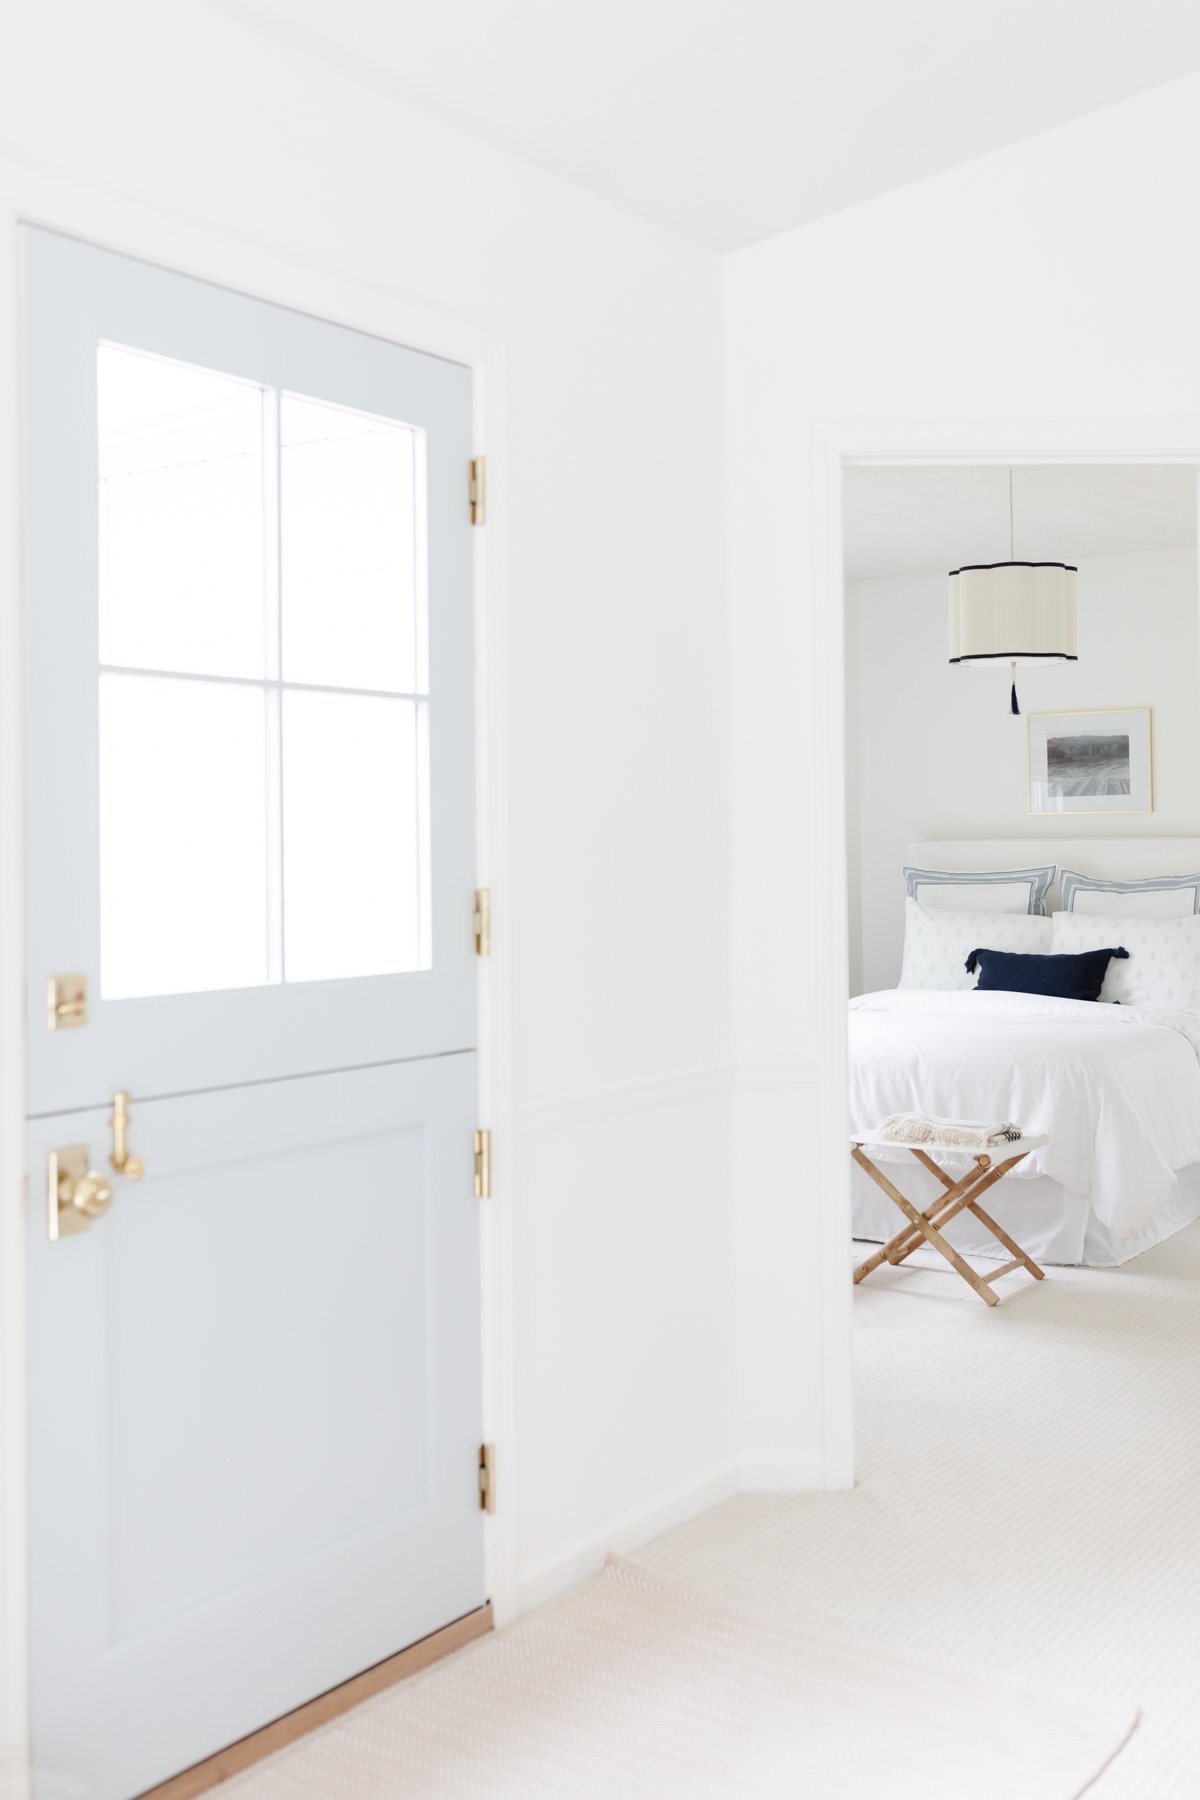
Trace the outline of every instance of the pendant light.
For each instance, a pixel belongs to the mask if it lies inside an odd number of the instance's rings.
[[[1059,562],[1016,561],[1014,545],[1013,472],[1009,470],[1010,559],[1006,562],[963,566],[949,573],[949,662],[973,668],[1009,663],[1012,677],[1011,712],[1019,714],[1016,687],[1016,666],[1025,663],[1072,662],[1077,660],[1076,609],[1077,566]]]

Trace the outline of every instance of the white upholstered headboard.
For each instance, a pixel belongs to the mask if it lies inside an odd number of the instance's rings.
[[[1099,878],[1129,880],[1158,875],[1184,875],[1200,871],[1200,838],[1079,838],[1057,839],[1046,837],[1035,839],[960,840],[920,842],[908,845],[906,861],[911,866],[969,872],[980,870],[1025,867],[1055,863],[1058,870],[1065,868]],[[1046,913],[1057,910],[1060,900],[1057,874],[1046,898]]]

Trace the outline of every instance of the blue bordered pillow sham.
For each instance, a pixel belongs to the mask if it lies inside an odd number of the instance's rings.
[[[1145,918],[1174,918],[1200,912],[1200,873],[1177,876],[1163,876],[1124,881],[1090,877],[1064,868],[1061,877],[1061,910],[1070,913],[1086,913]]]
[[[968,911],[1008,912],[1044,915],[1046,895],[1054,879],[1056,864],[1026,868],[979,871],[955,871],[933,870],[907,866],[903,868],[907,896],[928,908]]]

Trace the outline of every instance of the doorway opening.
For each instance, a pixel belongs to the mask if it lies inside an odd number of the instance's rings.
[[[872,1131],[888,1116],[909,1113],[1047,1135],[1067,1102],[1020,1080],[1019,1035],[984,1068],[983,989],[1007,980],[1072,982],[1082,968],[1004,960],[1099,952],[1110,915],[1190,913],[1200,802],[1200,608],[1197,586],[1196,467],[1186,464],[969,465],[849,468],[845,479],[847,872],[851,1129]],[[1187,1215],[1174,1183],[1161,1211],[1105,1193],[1102,1179],[1055,1145],[1040,1145],[991,1190],[986,1212],[1039,1263],[1120,1263]],[[1079,595],[1067,661],[1047,652],[1051,635],[1011,648],[1030,653],[1013,672],[1002,657],[964,667],[947,653],[948,572],[964,566],[1057,569],[1069,563]],[[857,1236],[888,1238],[907,1228],[913,1245],[927,1246],[871,1171],[857,1165],[851,1179]],[[945,1240],[996,1265],[1009,1252],[972,1208],[946,1215]],[[1142,970],[1157,946],[1103,976],[1104,999],[1138,1000],[1150,993]],[[891,1181],[927,1209],[933,1172],[902,1150],[891,1154]],[[989,591],[987,628],[1043,630],[1046,617],[1011,616]],[[988,1004],[1015,1017],[1040,1003],[1007,997]],[[993,952],[995,964],[965,966],[975,950]],[[1011,711],[1009,685],[1019,679],[1022,713]],[[934,997],[952,991],[973,997],[952,1002]]]
[[[1137,1743],[1138,1787],[1167,1789],[1186,1751],[1174,1663],[1191,1627],[1175,1573],[1186,1554],[1170,1498],[1191,1475],[1173,1385],[1198,1367],[1188,1319],[1200,1294],[1200,994],[1193,951],[1200,951],[1200,609],[1195,526],[1199,432],[1182,428],[1172,445],[1131,427],[1122,446],[1098,428],[1065,445],[1059,433],[1022,431],[998,429],[981,461],[978,430],[932,432],[906,461],[886,453],[889,433],[847,430],[838,441],[844,459],[848,1090],[835,1153],[849,1176],[836,1277],[853,1322],[861,1497],[841,1605],[897,1648],[1020,1679],[1049,1682],[1069,1666],[1076,1684],[1162,1701]],[[1020,718],[1010,711],[1009,672],[949,666],[947,571],[1008,556],[1008,467],[1013,466],[1018,556],[1026,555],[1078,564],[1078,663],[1019,670]],[[899,1143],[867,1151],[892,1185],[980,1271],[998,1274],[988,1306],[847,1153],[847,1142],[899,1114],[1022,1130],[1036,1147],[981,1202],[1045,1272],[1033,1280],[968,1212],[944,1218],[936,1168],[960,1176],[975,1150],[913,1135],[932,1167]],[[1095,999],[1056,988],[1072,971],[1046,969],[1111,949]],[[910,1234],[852,1290],[845,1239],[858,1266],[907,1226]],[[1130,1553],[1117,1576],[1106,1552],[1118,1543]],[[998,1163],[1022,1140],[986,1147]]]

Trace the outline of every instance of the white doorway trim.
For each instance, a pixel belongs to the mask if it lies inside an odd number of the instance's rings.
[[[510,1049],[511,1017],[504,355],[503,345],[469,319],[439,316],[409,300],[182,222],[121,205],[96,192],[0,164],[0,508],[8,527],[0,536],[0,1774],[18,1775],[28,1764],[28,1588],[25,1501],[27,1479],[24,1147],[24,972],[20,547],[18,543],[21,373],[18,265],[18,225],[34,223],[185,274],[471,366],[474,384],[475,452],[487,455],[487,523],[477,534],[474,578],[476,638],[477,880],[492,890],[494,927],[491,959],[481,964],[479,1035],[480,1122],[490,1127],[493,1141],[493,1195],[481,1215],[484,1435],[496,1444],[502,1490],[499,1510],[486,1521],[487,1583],[498,1625],[511,1616],[516,1604],[515,1475],[511,1273],[512,1154]]]
[[[816,887],[818,939],[826,953],[817,958],[812,1001],[816,1011],[816,1039],[825,1049],[817,1073],[819,1220],[824,1486],[853,1486],[855,1467],[851,1330],[852,1298],[847,1251],[851,1223],[848,1145],[847,1060],[847,926],[843,517],[842,478],[846,466],[910,465],[1200,463],[1200,419],[1177,420],[821,422],[812,428],[810,476],[812,653],[817,701],[824,714],[813,719],[818,794],[814,862],[824,875]]]

